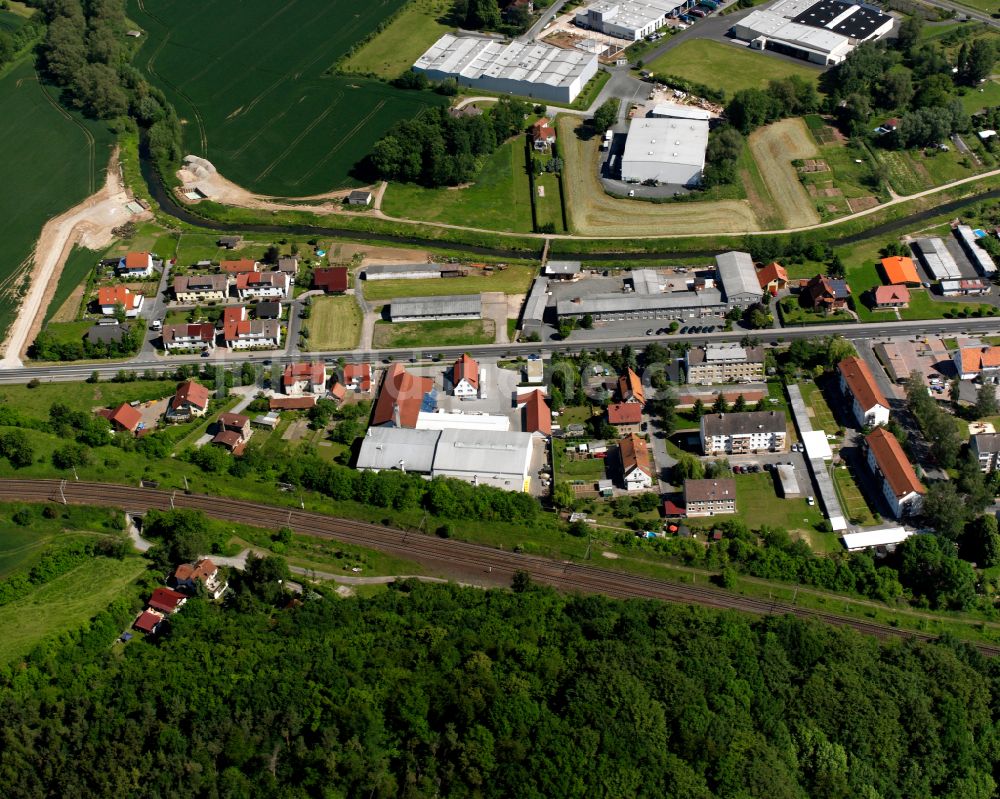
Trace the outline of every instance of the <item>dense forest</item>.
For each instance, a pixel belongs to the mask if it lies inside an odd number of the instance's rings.
[[[721,797],[912,799],[931,796],[983,799],[994,795],[997,710],[1000,686],[998,665],[959,645],[881,644],[856,634],[782,617],[755,622],[741,616],[649,603],[565,597],[521,583],[519,593],[404,583],[368,599],[343,600],[314,593],[290,603],[275,589],[282,565],[262,561],[235,584],[225,607],[192,599],[160,637],[110,646],[129,610],[120,605],[96,619],[89,629],[0,672],[0,778],[7,796],[230,797]]]

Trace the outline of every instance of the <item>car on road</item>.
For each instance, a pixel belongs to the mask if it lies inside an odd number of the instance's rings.
[[[654,334],[654,332],[652,328],[648,329],[647,329],[645,333],[646,336],[650,336]]]
[[[678,334],[684,334],[689,332],[689,328],[686,326],[679,328]]]

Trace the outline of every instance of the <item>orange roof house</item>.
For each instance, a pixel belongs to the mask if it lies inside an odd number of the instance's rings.
[[[875,308],[904,308],[908,307],[910,296],[909,289],[904,285],[893,285],[875,287],[874,294]]]
[[[132,433],[135,432],[142,419],[141,414],[138,410],[127,403],[124,403],[119,406],[108,413],[107,417],[111,423],[116,429]]]
[[[1000,346],[959,346],[953,357],[959,377],[964,380],[974,379],[988,373],[996,372],[1000,367]]]
[[[882,479],[884,495],[897,518],[919,511],[926,489],[919,480],[912,465],[895,436],[882,427],[878,427],[865,438],[868,450],[867,457],[870,468]]]
[[[761,289],[772,293],[772,295],[785,288],[788,282],[787,270],[782,266],[776,262],[772,262],[758,271],[757,276]]]
[[[244,258],[236,260],[224,260],[220,261],[220,271],[230,274],[236,274],[254,272],[260,271],[260,263],[253,260]]]
[[[615,426],[630,425],[640,424],[642,417],[642,409],[640,405],[636,403],[617,403],[608,406],[607,411],[607,415],[608,423]]]
[[[467,354],[463,354],[454,364],[452,378],[454,396],[464,397],[477,395],[479,388],[479,366],[477,361]]]
[[[367,392],[371,390],[372,371],[370,363],[349,363],[344,366],[344,383],[358,391],[363,392]]]
[[[892,256],[881,260],[882,269],[888,284],[919,285],[921,282],[912,259],[908,257]]]
[[[433,379],[429,377],[415,376],[407,372],[400,363],[394,363],[386,372],[376,403],[372,418],[372,426],[389,425],[406,428],[415,428],[418,416],[424,396],[433,390]]]
[[[552,427],[551,411],[542,392],[536,389],[529,394],[524,405],[524,422],[523,431],[547,436],[551,435]]]
[[[641,380],[638,376],[631,368],[627,368],[626,374],[619,377],[618,386],[619,395],[622,402],[631,403],[638,403],[640,406],[645,404],[644,389]]]

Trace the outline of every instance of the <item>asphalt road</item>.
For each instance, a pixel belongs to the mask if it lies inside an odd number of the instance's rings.
[[[509,585],[515,572],[524,571],[536,582],[569,593],[600,594],[618,598],[641,598],[744,612],[756,615],[790,615],[848,627],[882,639],[907,638],[934,640],[934,635],[875,624],[822,611],[814,611],[791,604],[741,596],[705,584],[669,582],[568,561],[562,561],[394,528],[299,510],[209,496],[96,483],[50,480],[0,480],[0,499],[33,502],[63,502],[119,507],[130,513],[153,508],[195,508],[217,519],[273,528],[288,525],[298,533],[363,546],[411,560],[450,577],[480,585]],[[1000,647],[978,643],[979,650],[990,656],[1000,655]]]
[[[573,353],[598,349],[619,349],[627,344],[640,351],[647,343],[683,340],[693,345],[715,342],[738,341],[749,335],[769,345],[828,335],[839,335],[852,340],[940,334],[1000,335],[1000,318],[952,319],[874,323],[816,325],[755,331],[737,330],[680,337],[674,335],[609,338],[599,342],[588,340],[556,342],[499,344],[362,351],[358,350],[313,352],[300,357],[279,352],[225,353],[214,358],[159,356],[156,361],[94,362],[75,364],[36,366],[0,371],[0,384],[24,383],[34,378],[47,382],[83,381],[95,370],[102,379],[110,379],[123,369],[170,369],[182,364],[229,366],[249,362],[258,364],[273,363],[283,364],[308,358],[332,360],[343,358],[349,362],[375,362],[388,359],[400,361],[425,360],[437,356],[446,361],[467,352],[474,357],[485,359],[532,354]],[[654,326],[657,320],[649,320]]]

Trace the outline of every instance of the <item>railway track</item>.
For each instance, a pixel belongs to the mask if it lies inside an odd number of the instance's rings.
[[[276,528],[287,525],[299,533],[369,548],[449,572],[458,570],[490,575],[490,581],[509,581],[516,571],[526,571],[534,581],[568,592],[598,593],[617,598],[642,598],[764,615],[789,615],[847,627],[881,639],[911,638],[929,642],[937,636],[912,630],[904,630],[775,601],[739,596],[713,587],[670,582],[535,556],[363,522],[240,500],[99,483],[46,480],[9,480],[0,480],[0,500],[10,502],[51,502],[120,507],[128,512],[176,508],[197,509],[217,519],[257,526]],[[1000,646],[977,644],[978,649],[987,656],[1000,656]]]

